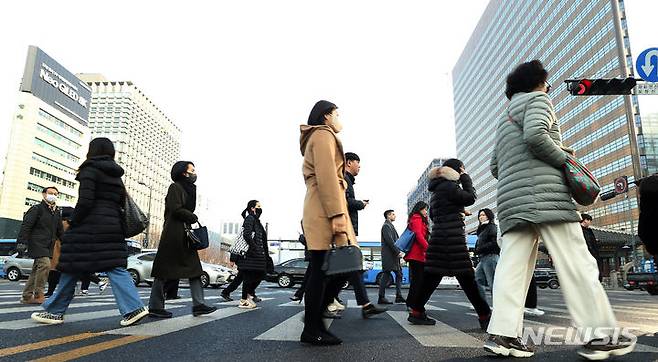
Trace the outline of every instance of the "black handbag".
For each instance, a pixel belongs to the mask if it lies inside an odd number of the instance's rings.
[[[203,226],[197,221],[199,228],[192,228],[192,224],[186,224],[185,229],[189,247],[193,250],[201,250],[205,249],[209,247],[209,239],[207,227]]]
[[[363,270],[363,260],[362,253],[359,247],[351,244],[350,240],[348,238],[348,245],[340,247],[336,247],[335,242],[332,240],[331,248],[326,254],[322,269],[327,276],[333,276],[347,274]]]
[[[129,238],[139,234],[146,230],[149,224],[149,220],[145,214],[141,210],[126,191],[123,210],[123,217],[124,237]]]

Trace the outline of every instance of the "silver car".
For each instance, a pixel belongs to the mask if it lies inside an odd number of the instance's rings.
[[[16,254],[5,259],[3,267],[4,274],[7,279],[11,281],[18,281],[21,279],[27,279],[31,272],[34,260],[30,258],[19,258]]]
[[[128,262],[127,269],[137,286],[143,282],[148,285],[152,285],[153,281],[151,274],[152,267],[156,254],[156,250],[149,250],[129,257],[127,261]],[[222,285],[228,283],[231,278],[231,272],[226,268],[221,266],[202,262],[203,273],[201,277],[202,285],[205,287],[212,287],[217,288]]]

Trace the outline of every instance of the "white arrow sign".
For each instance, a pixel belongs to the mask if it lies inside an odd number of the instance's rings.
[[[651,61],[652,57],[657,57],[658,59],[658,50],[653,50],[645,54],[644,65],[641,66],[646,75],[650,75],[653,71],[654,67]]]

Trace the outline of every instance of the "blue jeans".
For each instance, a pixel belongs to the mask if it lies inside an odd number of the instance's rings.
[[[106,273],[111,282],[113,294],[117,303],[121,315],[124,316],[132,312],[144,307],[133,281],[130,275],[125,268],[114,268]],[[47,312],[59,315],[63,315],[66,311],[74,296],[77,281],[80,279],[80,275],[62,273],[60,281],[55,292],[42,306]]]
[[[499,259],[499,255],[495,254],[488,254],[480,257],[480,261],[475,271],[475,278],[478,285],[480,296],[486,301],[485,286],[489,286],[493,291],[493,286],[495,271]]]

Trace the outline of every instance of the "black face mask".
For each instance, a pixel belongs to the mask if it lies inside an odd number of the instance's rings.
[[[263,211],[262,208],[256,208],[255,210],[255,214],[259,217],[260,217]]]
[[[189,175],[188,178],[189,182],[193,183],[194,184],[197,180],[197,175],[195,174],[187,174]]]

